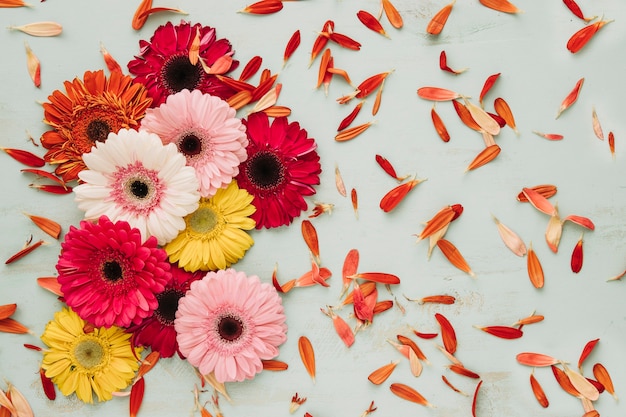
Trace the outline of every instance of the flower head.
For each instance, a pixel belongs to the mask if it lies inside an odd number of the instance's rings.
[[[195,90],[191,92],[185,89],[168,97],[165,103],[158,108],[148,109],[146,116],[142,122],[142,130],[157,134],[165,144],[174,143],[187,160],[187,165],[194,168],[200,185],[200,192],[203,197],[212,197],[218,189],[226,187],[239,172],[238,165],[246,159],[246,148],[248,141],[243,124],[236,116],[236,111],[220,98]]]
[[[137,359],[142,349],[133,348],[129,341],[131,334],[118,327],[97,327],[86,333],[86,322],[70,309],[64,308],[55,314],[54,319],[47,324],[41,339],[48,347],[43,354],[42,367],[45,371],[45,375],[53,381],[65,397],[75,392],[79,400],[88,403],[93,403],[93,393],[100,401],[111,400],[113,392],[126,388],[131,382],[139,366]]]
[[[254,243],[250,235],[244,231],[254,229],[255,223],[250,217],[255,211],[255,207],[250,204],[253,198],[248,192],[239,188],[235,180],[227,188],[217,190],[216,194],[210,199],[201,198],[199,209],[185,217],[186,227],[180,234],[164,247],[169,256],[170,262],[177,262],[183,268],[188,271],[225,269],[242,258],[246,252]]]
[[[289,224],[308,207],[303,197],[315,194],[314,185],[318,185],[321,168],[315,142],[297,122],[289,123],[285,117],[276,118],[270,125],[268,116],[262,112],[251,114],[246,122],[248,139],[251,139],[247,149],[248,158],[240,167],[240,173],[236,178],[240,186],[254,196],[253,205],[258,209],[252,217],[256,222],[256,228],[271,228]]]
[[[198,367],[202,375],[214,372],[217,380],[222,382],[239,381],[252,378],[262,370],[262,360],[271,359],[278,355],[278,346],[285,342],[287,329],[281,299],[270,284],[261,282],[257,276],[249,276],[231,269],[208,273],[203,279],[192,283],[189,292],[180,301],[175,322],[178,343],[181,351],[192,365]]]
[[[84,183],[74,188],[78,207],[85,211],[86,219],[96,219],[105,214],[113,221],[123,220],[139,230],[144,239],[154,235],[162,246],[177,235],[185,227],[184,216],[197,209],[199,197],[198,184],[193,168],[186,166],[185,159],[177,150],[174,144],[163,145],[158,135],[132,130],[122,130],[115,134],[110,134],[107,142],[97,144],[91,153],[84,155],[84,161],[88,169],[80,172],[79,177]]]
[[[182,356],[178,349],[178,345],[176,341],[176,332],[174,326],[175,315],[178,308],[179,301],[189,289],[191,282],[200,279],[205,275],[201,272],[193,273],[187,272],[173,264],[170,269],[171,277],[165,285],[165,289],[156,295],[158,306],[151,316],[145,318],[140,324],[131,327],[127,330],[134,334],[133,343],[138,346],[143,346],[150,347],[152,351],[158,351],[161,357],[167,358],[173,356],[177,352]]]
[[[41,138],[41,143],[48,150],[44,157],[47,162],[58,165],[55,172],[66,181],[76,180],[79,172],[85,168],[82,158],[83,154],[90,152],[95,143],[106,141],[109,132],[116,132],[123,128],[136,128],[152,101],[148,96],[146,88],[139,84],[133,84],[131,77],[123,75],[119,72],[113,72],[107,79],[103,70],[94,72],[86,71],[82,80],[76,78],[71,82],[65,82],[66,93],[56,90],[48,98],[49,102],[43,103],[44,115],[44,122],[55,128],[44,133]]]
[[[220,58],[234,54],[230,42],[226,39],[216,39],[216,32],[214,28],[197,24],[192,25],[188,22],[183,21],[175,26],[170,22],[157,28],[149,42],[140,41],[140,54],[128,63],[129,72],[135,76],[135,82],[145,85],[148,90],[154,106],[162,104],[168,96],[184,89],[192,90],[197,89],[203,92],[226,99],[233,95],[234,91],[213,74],[208,74],[203,68],[201,60],[210,67]],[[199,60],[194,66],[189,59],[189,50],[198,32],[199,34]],[[232,61],[231,66],[225,73],[233,70],[238,66],[238,61]]]
[[[81,221],[80,228],[71,226],[65,238],[56,268],[59,274],[58,281],[67,304],[83,319],[97,326],[109,327],[113,325],[124,327],[141,322],[144,318],[149,317],[158,306],[156,295],[164,290],[164,286],[170,278],[169,265],[165,251],[157,247],[156,238],[152,237],[144,242],[139,230],[133,228],[125,221],[112,222],[105,216],[101,216],[96,223]]]

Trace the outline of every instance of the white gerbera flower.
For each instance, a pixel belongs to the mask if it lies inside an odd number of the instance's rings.
[[[156,134],[123,129],[116,134],[110,133],[106,142],[98,142],[91,152],[82,156],[88,169],[80,172],[78,176],[83,183],[74,188],[75,196],[79,208],[85,211],[85,219],[97,219],[104,214],[114,221],[123,220],[140,230],[144,239],[153,236],[157,238],[159,245],[164,245],[177,236],[179,232],[185,228],[184,216],[195,211],[199,203],[199,185],[193,168],[186,166],[185,157],[179,153],[174,144],[164,145]]]

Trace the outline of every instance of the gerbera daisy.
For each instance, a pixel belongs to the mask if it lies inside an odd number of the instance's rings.
[[[113,222],[103,215],[96,223],[81,220],[79,228],[71,226],[64,240],[56,268],[59,274],[57,279],[66,302],[80,317],[97,326],[109,327],[113,325],[125,327],[140,322],[151,315],[158,305],[156,294],[162,292],[170,277],[170,264],[166,261],[167,255],[164,250],[157,247],[156,238],[151,237],[144,242],[138,229],[133,228],[125,221]]]
[[[94,72],[86,71],[82,80],[76,78],[71,82],[65,82],[66,93],[56,90],[48,98],[49,102],[43,104],[44,112],[44,122],[55,128],[42,134],[41,143],[48,150],[44,157],[47,162],[58,165],[55,171],[65,181],[76,180],[79,172],[85,168],[81,155],[90,152],[95,143],[106,141],[109,132],[116,132],[123,128],[136,128],[152,100],[148,97],[146,88],[139,84],[133,84],[131,76],[123,76],[120,72],[113,72],[108,79],[102,70]]]
[[[175,322],[178,343],[181,351],[192,365],[198,367],[202,375],[214,372],[217,380],[221,382],[240,381],[253,378],[262,368],[262,360],[272,359],[278,355],[278,346],[285,342],[287,328],[281,299],[271,284],[261,282],[257,276],[248,276],[231,268],[214,272],[210,272],[201,280],[193,282],[185,297],[180,300]]]
[[[84,210],[86,219],[96,219],[105,214],[112,220],[125,220],[133,227],[139,229],[144,239],[155,235],[160,246],[167,243],[185,228],[184,216],[196,210],[199,198],[198,183],[193,168],[186,166],[186,161],[173,144],[163,145],[158,135],[132,130],[122,130],[115,134],[110,134],[107,142],[97,144],[91,153],[84,155],[84,161],[88,169],[80,172],[79,177],[84,183],[74,188],[78,208]]]
[[[54,319],[47,324],[41,339],[48,347],[43,354],[42,367],[45,371],[45,375],[57,385],[63,395],[68,396],[75,392],[78,398],[85,403],[93,403],[93,393],[101,401],[111,400],[113,392],[122,390],[130,384],[139,366],[137,359],[142,348],[133,348],[129,340],[131,335],[118,327],[98,327],[85,331],[90,326],[70,309],[64,308],[55,314]]]
[[[176,262],[187,271],[224,269],[241,259],[254,242],[250,235],[244,231],[254,229],[255,223],[250,217],[255,211],[255,207],[250,204],[253,198],[248,192],[239,188],[235,180],[224,189],[219,189],[215,195],[209,199],[202,198],[196,211],[185,217],[186,229],[164,247],[169,257],[170,262]]]
[[[157,108],[148,110],[142,124],[142,130],[157,134],[165,144],[174,143],[187,160],[187,165],[194,168],[200,185],[200,192],[203,197],[210,197],[220,188],[226,187],[239,172],[238,165],[246,159],[246,148],[248,141],[243,124],[236,116],[236,111],[220,98],[195,90],[191,92],[185,89],[178,93],[169,96],[164,104]]]
[[[248,158],[240,167],[240,173],[236,178],[240,186],[254,196],[253,205],[258,209],[252,217],[256,222],[257,230],[263,227],[270,228],[289,224],[308,207],[303,197],[315,194],[313,186],[320,183],[319,176],[321,169],[315,141],[308,137],[307,131],[301,128],[297,122],[288,123],[287,118],[283,117],[275,118],[270,127],[269,118],[265,113],[252,113],[244,123],[247,125],[247,134],[250,141],[247,149]]]
[[[172,357],[178,351],[178,345],[176,341],[176,332],[174,326],[175,314],[178,308],[179,301],[189,289],[191,282],[202,278],[205,274],[202,272],[193,273],[187,272],[175,265],[170,268],[171,278],[166,284],[164,290],[156,295],[158,306],[150,317],[145,318],[139,325],[130,327],[127,331],[134,334],[133,343],[138,346],[143,346],[150,347],[152,351],[158,351],[161,357]]]
[[[233,95],[235,91],[212,74],[208,74],[203,68],[200,58],[210,67],[221,57],[233,55],[232,47],[228,39],[216,39],[216,32],[214,28],[197,24],[192,25],[188,22],[182,21],[179,25],[175,26],[170,22],[157,28],[149,42],[140,40],[140,54],[128,63],[128,67],[131,74],[135,75],[135,82],[145,85],[154,101],[153,106],[161,105],[167,96],[178,92],[184,89],[192,90],[196,89],[225,99]],[[199,54],[199,60],[194,66],[189,59],[189,51],[198,30],[200,35]],[[234,70],[238,65],[238,61],[233,60],[229,69],[224,74]]]

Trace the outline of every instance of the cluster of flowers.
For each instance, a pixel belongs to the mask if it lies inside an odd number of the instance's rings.
[[[66,233],[57,265],[58,281],[65,307],[49,322],[41,339],[49,347],[44,352],[42,368],[65,396],[75,393],[81,401],[107,400],[133,382],[144,346],[166,358],[178,354],[205,375],[212,373],[218,382],[239,381],[252,378],[262,370],[262,360],[277,357],[279,347],[286,339],[286,321],[280,297],[271,285],[231,268],[254,243],[249,230],[288,225],[308,207],[303,197],[314,194],[321,170],[315,142],[297,123],[280,116],[272,120],[262,111],[240,120],[225,100],[235,93],[222,79],[206,72],[204,67],[234,53],[228,40],[216,38],[216,29],[183,21],[179,25],[167,24],[158,28],[149,42],[140,40],[140,53],[128,65],[131,76],[115,70],[107,77],[103,71],[86,72],[83,78],[64,83],[66,92],[54,91],[44,106],[44,121],[53,128],[42,135],[46,161],[56,166],[56,172],[65,182],[78,181],[74,191],[78,207],[85,212],[85,219]],[[199,38],[198,62],[190,58]],[[234,59],[226,74],[238,66]]]

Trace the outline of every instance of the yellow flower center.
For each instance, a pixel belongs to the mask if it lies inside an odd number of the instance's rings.
[[[199,234],[208,239],[212,238],[220,233],[225,224],[225,219],[217,207],[210,203],[206,202],[200,206],[197,210],[188,217],[187,222],[190,229],[195,233]]]
[[[103,343],[104,341],[95,336],[89,335],[82,335],[77,338],[72,347],[71,350],[72,361],[78,369],[80,371],[88,371],[92,372],[104,366],[109,362],[110,352],[107,346]]]

